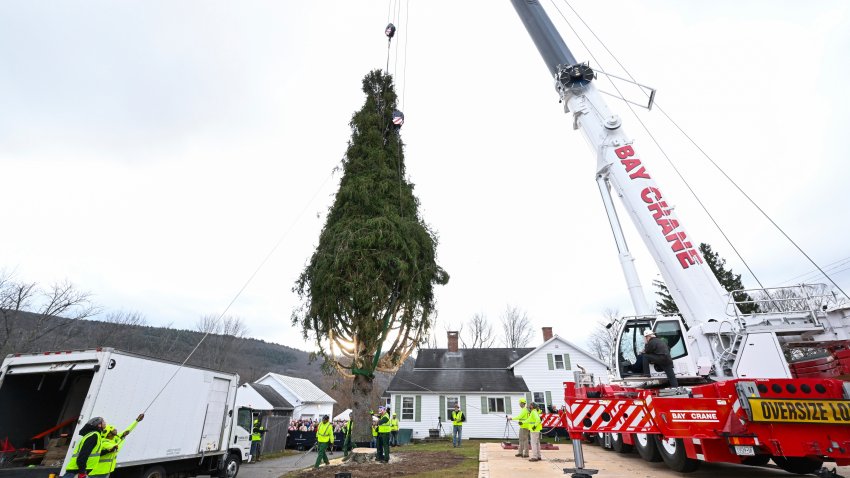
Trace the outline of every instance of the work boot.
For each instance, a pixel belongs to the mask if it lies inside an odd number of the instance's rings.
[[[530,462],[534,462],[541,461],[541,459],[539,458],[530,458],[529,460]]]
[[[515,454],[516,457],[520,457],[524,456],[520,453]]]

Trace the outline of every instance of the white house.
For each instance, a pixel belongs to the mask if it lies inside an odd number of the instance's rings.
[[[333,407],[336,401],[308,380],[299,378],[286,376],[274,373],[268,373],[254,382],[257,384],[268,385],[293,406],[292,418],[296,420],[304,418],[318,419],[324,415],[333,416]]]
[[[399,416],[399,427],[413,429],[412,438],[427,438],[435,433],[451,435],[450,412],[457,402],[468,418],[463,427],[463,438],[494,438],[517,437],[516,423],[506,421],[505,416],[518,414],[520,398],[558,407],[564,404],[563,383],[574,380],[574,372],[580,364],[597,381],[608,382],[607,365],[579,347],[556,335],[548,327],[544,329],[544,343],[536,348],[512,348],[458,349],[458,332],[448,332],[448,349],[420,349],[413,370],[398,372],[387,388],[394,412]]]
[[[523,356],[509,366],[513,371],[514,375],[522,378],[529,390],[529,399],[537,403],[544,403],[547,407],[551,406],[557,409],[565,405],[563,382],[575,382],[575,372],[583,368],[585,372],[593,375],[594,383],[608,383],[609,379],[607,364],[573,343],[557,335],[553,335],[551,327],[543,327],[543,335],[544,343]]]

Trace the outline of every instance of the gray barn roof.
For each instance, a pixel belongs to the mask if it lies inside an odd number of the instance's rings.
[[[248,385],[251,387],[277,410],[294,410],[294,407],[283,397],[270,386],[261,384],[249,383]]]

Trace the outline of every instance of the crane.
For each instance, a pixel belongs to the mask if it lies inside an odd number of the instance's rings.
[[[510,0],[543,59],[565,112],[572,115],[573,127],[581,132],[596,159],[595,177],[613,233],[621,265],[637,315],[617,321],[617,343],[611,359],[616,385],[585,386],[583,380],[565,384],[566,410],[552,419],[567,427],[574,441],[593,434],[602,438],[604,445],[624,452],[635,448],[648,461],[664,460],[674,471],[693,471],[702,460],[757,464],[772,459],[780,467],[795,474],[818,471],[825,460],[850,465],[850,382],[830,377],[850,377],[850,308],[828,293],[814,294],[812,287],[761,289],[749,295],[729,293],[717,281],[673,207],[669,195],[654,181],[652,168],[634,139],[625,132],[622,119],[610,109],[594,84],[598,73],[586,62],[578,62],[537,0]],[[654,315],[647,303],[614,204],[615,194],[652,257],[680,310],[680,315]],[[652,369],[649,375],[633,376],[626,371],[629,360],[639,352],[643,333],[648,328],[669,344],[677,378],[688,387],[666,388],[663,372]],[[784,353],[795,346],[821,349],[821,357],[791,364]],[[757,312],[742,314],[738,296],[757,305]],[[576,456],[577,468],[583,468],[583,458]]]

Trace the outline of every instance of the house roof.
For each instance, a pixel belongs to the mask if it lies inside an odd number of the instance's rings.
[[[531,351],[535,351],[544,347],[553,341],[557,340],[571,347],[584,355],[588,358],[602,365],[607,369],[608,365],[604,361],[600,360],[582,348],[571,342],[557,335],[552,335],[554,336],[536,348]],[[510,368],[514,368],[520,363],[533,354],[534,353],[527,353],[509,365]]]
[[[523,379],[514,375],[512,371],[505,368],[488,370],[479,368],[470,370],[450,369],[436,370],[432,369],[405,371],[400,371],[395,375],[387,388],[387,392],[436,392],[528,392],[529,390]]]
[[[512,364],[535,349],[533,348],[481,348],[477,349],[461,349],[456,352],[451,352],[447,349],[420,349],[414,366],[414,370],[429,369],[462,369],[466,370],[477,369],[508,369]]]
[[[320,389],[308,380],[294,377],[286,376],[270,372],[256,382],[257,384],[266,377],[270,377],[277,382],[291,391],[298,399],[302,403],[314,402],[315,403],[337,403],[334,399]]]
[[[275,409],[282,410],[294,410],[294,407],[283,397],[270,386],[261,384],[254,383],[252,384],[247,384],[251,387]]]

